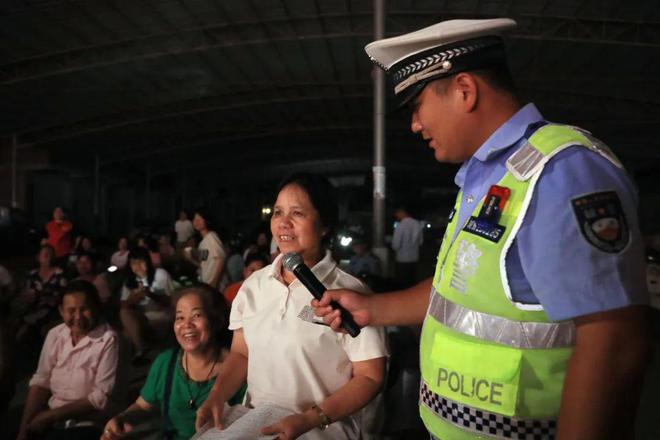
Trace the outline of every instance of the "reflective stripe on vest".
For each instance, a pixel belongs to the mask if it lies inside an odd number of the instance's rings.
[[[522,349],[544,349],[566,347],[573,347],[575,340],[575,328],[572,321],[553,323],[512,321],[501,317],[476,311],[454,303],[436,293],[435,289],[432,289],[432,296],[428,313],[439,322],[449,328],[460,333],[481,339]]]
[[[549,440],[555,437],[557,424],[555,419],[532,420],[509,417],[468,406],[435,394],[422,379],[420,390],[420,404],[423,405],[439,417],[463,430],[469,431],[481,436],[497,438],[505,438],[531,440]]]

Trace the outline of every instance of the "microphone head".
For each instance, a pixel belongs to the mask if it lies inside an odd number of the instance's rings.
[[[293,252],[289,252],[284,255],[283,260],[283,266],[288,270],[292,272],[297,267],[301,264],[304,264],[303,258],[300,254]]]

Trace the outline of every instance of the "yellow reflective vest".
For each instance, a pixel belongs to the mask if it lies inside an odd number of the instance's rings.
[[[484,201],[479,202],[465,224],[457,225],[461,198],[459,194],[439,252],[429,307],[422,331],[420,357],[422,382],[420,388],[420,415],[431,435],[444,440],[487,438],[541,439],[554,437],[566,368],[574,344],[575,332],[573,322],[551,322],[540,305],[514,303],[509,289],[505,263],[507,253],[521,225],[543,168],[552,156],[568,147],[580,145],[602,155],[620,167],[619,162],[605,146],[580,129],[559,125],[546,125],[537,130],[516,153],[507,160],[507,171],[497,185],[510,189],[510,195],[496,224],[478,218]],[[455,228],[460,229],[454,240]]]

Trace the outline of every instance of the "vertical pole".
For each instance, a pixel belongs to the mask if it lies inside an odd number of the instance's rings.
[[[387,268],[387,249],[385,245],[385,213],[386,191],[385,144],[385,75],[383,70],[375,66],[373,70],[374,86],[374,164],[372,169],[373,175],[373,250]],[[374,40],[383,39],[385,34],[385,0],[374,0]]]
[[[181,184],[182,188],[181,197],[181,210],[186,210],[190,207],[187,206],[187,170],[182,168],[181,173]],[[178,217],[178,212],[177,214],[177,219]]]
[[[145,220],[148,221],[150,220],[151,211],[150,208],[150,193],[151,171],[151,165],[148,161],[146,165],[145,182]]]
[[[12,138],[11,153],[11,204],[12,208],[18,208],[17,193],[17,179],[18,175],[17,168],[17,152],[18,148],[17,143],[17,135],[13,134]]]
[[[98,226],[98,221],[100,201],[100,160],[98,152],[94,158],[94,176],[93,199],[93,212],[97,226]]]

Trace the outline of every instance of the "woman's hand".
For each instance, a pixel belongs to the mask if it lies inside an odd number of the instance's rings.
[[[133,289],[127,298],[127,302],[130,304],[136,304],[143,300],[146,296],[147,292],[145,287],[139,287],[141,288]]]
[[[116,417],[115,417],[108,421],[104,428],[104,431],[101,438],[104,440],[111,440],[118,439],[122,437],[133,430],[133,426],[127,422],[122,419],[121,415]]]
[[[316,413],[311,410],[301,414],[294,414],[283,418],[276,423],[272,425],[262,428],[261,433],[265,435],[278,435],[277,440],[292,440],[318,426],[318,417]]]
[[[202,406],[197,410],[195,424],[195,429],[198,430],[208,424],[218,429],[224,429],[221,421],[224,409],[225,401],[215,396],[213,392],[212,392]]]

